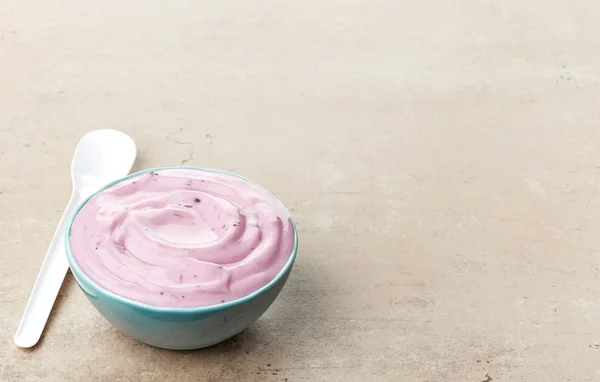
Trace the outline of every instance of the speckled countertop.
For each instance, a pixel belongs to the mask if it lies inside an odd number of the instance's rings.
[[[89,1],[31,2],[1,0],[0,13],[0,381],[474,381],[600,381],[600,197],[597,191],[600,181],[600,3],[594,0],[454,1],[429,0],[373,1]],[[70,190],[69,165],[74,145],[85,132],[97,128],[119,128],[136,138],[140,156],[135,169],[184,163],[235,171],[267,187],[291,208],[298,222],[301,246],[294,272],[279,298],[261,320],[236,338],[209,349],[176,353],[147,347],[119,333],[93,309],[68,275],[42,343],[30,352],[12,346],[13,334]]]

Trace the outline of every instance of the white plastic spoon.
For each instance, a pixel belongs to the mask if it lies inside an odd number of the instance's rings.
[[[65,232],[71,216],[81,202],[108,183],[128,174],[135,160],[136,154],[136,146],[133,140],[126,134],[118,131],[106,129],[93,131],[85,135],[76,147],[71,166],[71,173],[73,185],[71,198],[66,208],[46,254],[22,318],[14,338],[15,344],[20,347],[27,348],[34,346],[40,338],[59,291],[69,267],[65,250]]]

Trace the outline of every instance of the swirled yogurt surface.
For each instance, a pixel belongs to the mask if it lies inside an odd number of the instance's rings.
[[[151,305],[167,307],[196,307],[222,303],[244,297],[269,283],[282,269],[291,255],[295,240],[295,234],[289,213],[272,195],[257,185],[231,175],[192,169],[167,169],[146,173],[119,183],[101,192],[89,200],[76,216],[71,229],[70,246],[75,260],[84,273],[100,286],[120,296]]]

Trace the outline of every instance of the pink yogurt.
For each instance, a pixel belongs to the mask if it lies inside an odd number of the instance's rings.
[[[291,255],[295,239],[294,229],[288,211],[269,193],[257,185],[231,175],[191,169],[166,169],[140,175],[119,183],[101,192],[89,200],[76,217],[71,229],[70,246],[75,260],[85,274],[102,287],[120,296],[146,304],[165,307],[196,307],[216,304],[241,298],[268,284],[282,269]]]

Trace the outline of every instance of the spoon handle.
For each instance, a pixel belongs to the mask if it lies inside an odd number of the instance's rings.
[[[80,193],[74,192],[66,208],[44,259],[36,281],[14,338],[14,343],[21,348],[29,348],[35,345],[40,338],[69,267],[65,247],[65,232],[68,227],[69,221],[83,197]]]

